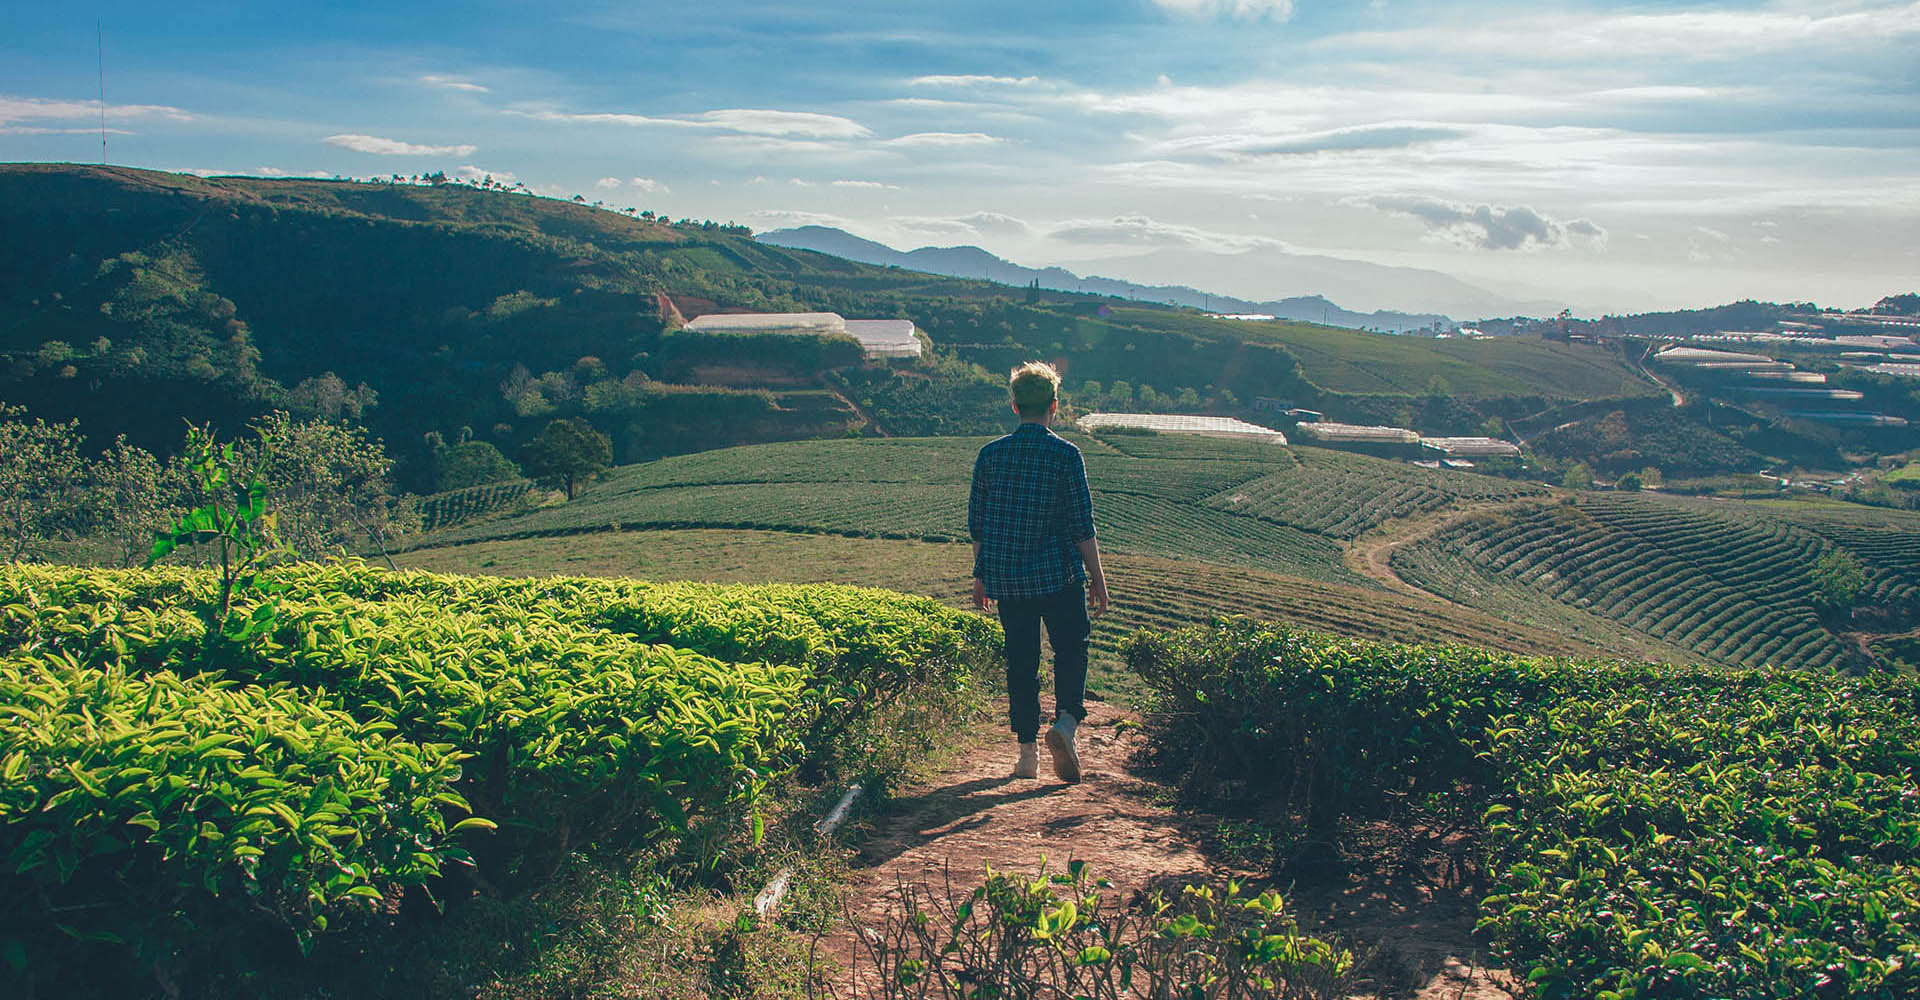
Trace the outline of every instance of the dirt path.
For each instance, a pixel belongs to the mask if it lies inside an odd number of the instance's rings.
[[[1344,549],[1343,558],[1348,568],[1401,594],[1421,598],[1451,607],[1470,610],[1442,596],[1415,586],[1399,576],[1391,566],[1391,555],[1401,547],[1428,538],[1438,531],[1470,516],[1507,510],[1522,505],[1528,501],[1503,501],[1447,508],[1429,515],[1402,521],[1390,521],[1349,543]]]
[[[878,923],[894,903],[902,881],[944,885],[948,871],[961,889],[977,884],[989,864],[998,870],[1038,871],[1042,862],[1059,871],[1071,860],[1083,860],[1113,884],[1120,900],[1142,890],[1174,891],[1191,881],[1237,877],[1258,886],[1260,875],[1220,863],[1206,852],[1210,831],[1201,820],[1175,813],[1163,788],[1133,772],[1131,762],[1145,740],[1129,716],[1097,704],[1079,733],[1085,780],[1076,786],[1053,780],[1043,751],[1041,780],[1013,779],[1013,745],[998,726],[963,734],[982,746],[942,773],[903,793],[877,823],[855,835],[853,911],[863,922]],[[1381,994],[1424,999],[1493,1000],[1511,995],[1493,985],[1490,972],[1473,964],[1473,903],[1456,893],[1435,893],[1414,885],[1380,889],[1351,885],[1290,896],[1307,926],[1329,929],[1362,946],[1382,949],[1374,963],[1399,981]],[[821,944],[842,970],[849,970],[853,949],[852,930],[842,929]],[[856,976],[863,983],[859,995],[870,995],[864,962],[835,987],[837,997],[849,996]]]

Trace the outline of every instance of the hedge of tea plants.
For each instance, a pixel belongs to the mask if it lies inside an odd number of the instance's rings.
[[[30,981],[113,944],[162,973],[211,936],[264,925],[301,942],[341,921],[392,907],[407,889],[437,893],[451,874],[508,892],[540,882],[575,850],[639,846],[682,831],[701,817],[751,807],[772,777],[831,753],[843,728],[922,683],[957,685],[994,651],[994,624],[925,599],[852,587],[743,587],[578,579],[512,580],[384,572],[351,565],[281,569],[270,581],[271,623],[245,642],[207,634],[213,575],[183,568],[127,571],[18,566],[0,570],[0,961]]]
[[[1529,658],[1464,647],[1409,646],[1340,639],[1243,621],[1130,640],[1128,659],[1159,694],[1163,742],[1197,772],[1234,775],[1316,825],[1341,817],[1402,815],[1409,802],[1473,810],[1483,822],[1487,880],[1480,931],[1512,967],[1550,997],[1891,997],[1920,990],[1920,684],[1911,677],[1600,663]]]

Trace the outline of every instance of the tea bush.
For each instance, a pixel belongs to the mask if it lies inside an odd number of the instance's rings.
[[[175,568],[131,572],[14,565],[0,570],[0,857],[7,861],[1,952],[32,980],[48,956],[81,940],[128,943],[146,964],[182,961],[186,943],[214,928],[266,921],[304,938],[343,916],[394,903],[408,885],[437,890],[453,871],[508,892],[541,882],[573,851],[635,847],[684,832],[697,818],[753,808],[773,777],[835,751],[834,735],[919,684],[959,686],[996,651],[994,623],[923,599],[846,587],[724,587],[582,579],[510,580],[387,572],[351,566],[292,566],[270,574],[276,616],[245,642],[210,631],[203,610],[217,595],[212,573]]]
[[[1407,802],[1480,814],[1490,890],[1482,902],[1481,932],[1545,997],[1901,997],[1920,988],[1913,964],[1920,940],[1920,682],[1911,677],[1600,663],[1530,658],[1469,648],[1375,644],[1238,621],[1179,633],[1134,637],[1128,659],[1161,696],[1160,742],[1192,769],[1232,774],[1317,825],[1344,815],[1386,815]]]

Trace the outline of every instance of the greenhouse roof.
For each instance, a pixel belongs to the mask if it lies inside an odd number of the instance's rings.
[[[1468,455],[1488,457],[1497,456],[1516,456],[1521,453],[1519,447],[1509,442],[1487,437],[1422,437],[1421,442],[1424,447],[1449,455],[1464,456]]]
[[[1287,444],[1286,438],[1281,432],[1233,418],[1211,416],[1131,413],[1093,413],[1080,416],[1077,421],[1081,428],[1091,431],[1106,428],[1130,428],[1201,436],[1269,440],[1277,444]]]
[[[1376,442],[1418,444],[1421,437],[1415,432],[1405,428],[1365,425],[1355,425],[1333,422],[1303,422],[1296,425],[1299,431],[1321,440],[1348,442]]]

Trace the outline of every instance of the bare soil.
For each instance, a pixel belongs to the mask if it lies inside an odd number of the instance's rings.
[[[1175,809],[1170,792],[1135,769],[1145,739],[1133,715],[1095,704],[1077,739],[1085,777],[1073,786],[1054,779],[1044,747],[1039,780],[1011,778],[1016,747],[1002,727],[977,727],[954,735],[979,747],[947,770],[898,795],[883,816],[855,834],[850,914],[858,921],[878,925],[896,903],[903,882],[943,886],[950,872],[957,888],[969,889],[983,878],[987,867],[1014,871],[1063,870],[1070,860],[1086,860],[1093,872],[1111,881],[1120,899],[1155,890],[1174,892],[1187,883],[1233,877],[1255,887],[1273,883],[1267,875],[1225,862],[1211,850],[1215,823]],[[1474,898],[1429,864],[1410,871],[1356,871],[1305,890],[1279,884],[1308,929],[1338,935],[1363,958],[1369,996],[1473,1000],[1509,998],[1507,974],[1481,965],[1473,938]],[[819,945],[842,971],[833,994],[848,997],[858,977],[862,997],[872,986],[853,964],[854,930],[842,927]]]

